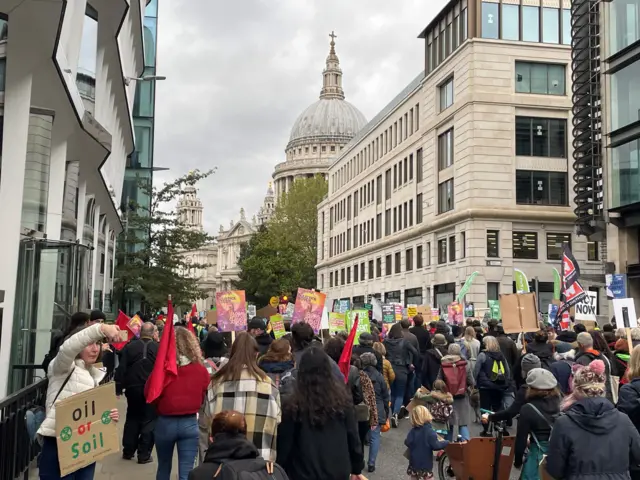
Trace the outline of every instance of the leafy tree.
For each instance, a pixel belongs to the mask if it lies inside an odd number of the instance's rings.
[[[317,217],[317,206],[327,194],[327,183],[322,176],[318,175],[312,178],[299,179],[294,182],[290,191],[282,195],[278,200],[274,214],[267,226],[261,229],[241,250],[238,262],[241,271],[239,280],[234,287],[246,291],[247,299],[259,305],[267,304],[271,296],[283,294],[295,295],[298,287],[313,289],[316,285],[316,271],[318,232]]]
[[[207,233],[190,229],[179,222],[177,210],[172,206],[185,192],[186,187],[193,186],[199,181],[211,175],[213,171],[201,172],[197,170],[165,184],[159,188],[152,187],[147,180],[137,179],[141,199],[145,196],[150,199],[149,206],[130,200],[128,205],[123,205],[126,229],[117,242],[116,265],[114,282],[115,298],[120,300],[122,305],[125,294],[136,294],[141,296],[145,305],[150,309],[157,309],[166,305],[168,295],[171,294],[174,306],[189,308],[194,300],[207,297],[207,293],[198,288],[198,279],[188,274],[191,269],[207,268],[207,264],[198,264],[188,263],[183,252],[199,249],[214,240]]]

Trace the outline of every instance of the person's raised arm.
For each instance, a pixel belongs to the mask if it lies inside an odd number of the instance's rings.
[[[76,358],[86,347],[99,341],[106,337],[111,341],[115,341],[119,340],[119,329],[116,325],[100,324],[98,323],[83,329],[65,340],[61,346],[59,351],[49,367],[54,375],[59,375],[67,373],[70,371]]]

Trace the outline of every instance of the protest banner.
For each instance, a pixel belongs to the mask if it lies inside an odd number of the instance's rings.
[[[364,332],[370,333],[370,324],[366,310],[352,310],[346,313],[348,329],[351,329],[354,324],[356,316],[358,316],[358,324],[354,341],[354,345],[359,345],[359,335]]]
[[[462,303],[462,301],[464,297],[468,292],[469,291],[474,280],[479,273],[478,271],[474,271],[466,280],[457,297],[456,300],[457,303]]]
[[[514,269],[514,278],[516,285],[516,293],[530,293],[530,286],[527,278],[524,272],[518,269]]]
[[[383,304],[382,307],[382,315],[383,323],[394,323],[395,321],[395,309],[393,305],[389,304]]]
[[[586,295],[582,298],[582,300],[575,304],[575,318],[576,320],[597,322],[596,314],[597,315],[598,292],[586,291]]]
[[[488,303],[490,311],[490,317],[493,319],[500,320],[501,318],[500,304],[498,300],[488,300]]]
[[[345,314],[334,312],[329,312],[329,327],[330,335],[334,335],[338,332],[347,330],[346,325]]]
[[[295,308],[295,307],[294,303],[289,302],[286,306],[285,310],[284,311],[284,316],[290,320],[292,319]]]
[[[457,302],[453,302],[449,304],[447,309],[448,315],[447,319],[448,323],[452,324],[461,325],[463,322],[463,307]]]
[[[280,339],[287,333],[285,328],[283,316],[279,314],[275,314],[270,317],[270,322],[272,330],[276,339]]]
[[[370,322],[373,318],[373,304],[369,303],[365,303],[363,306],[364,309],[368,311],[368,315]]]
[[[431,321],[440,321],[440,312],[439,308],[431,308]]]
[[[638,327],[638,323],[636,315],[635,303],[633,298],[623,298],[619,299],[613,299],[614,312],[617,324],[619,327],[630,328],[634,328]],[[629,327],[623,324],[623,318],[628,318],[629,322]],[[626,316],[625,314],[625,310],[626,308]]]
[[[106,384],[69,397],[56,403],[56,435],[60,468],[60,475],[64,477],[109,455],[119,451],[119,436],[117,427],[110,417],[110,411],[118,406],[115,394],[115,384],[111,382]]]
[[[395,320],[397,321],[401,321],[403,318],[403,308],[401,304],[396,304],[398,303],[394,304],[395,316]]]
[[[326,294],[312,290],[298,288],[295,304],[292,317],[292,323],[297,323],[304,322],[310,324],[316,334],[320,331],[321,327],[323,311],[326,299]]]
[[[136,315],[130,319],[127,325],[127,326],[133,333],[136,337],[139,337],[142,324],[143,323],[141,319],[138,315]]]
[[[339,313],[346,313],[351,307],[350,300],[348,299],[341,299],[339,302]]]
[[[276,309],[279,303],[279,298],[275,296],[272,296],[270,299],[269,304],[272,307]]]
[[[247,308],[248,319],[251,319],[255,317],[257,309],[255,305],[248,305]]]
[[[208,325],[217,325],[217,310],[214,309],[212,310],[207,311],[206,316],[206,321]]]
[[[245,331],[247,327],[247,313],[245,297],[245,292],[243,291],[236,291],[216,292],[217,325],[219,330],[223,332]]]
[[[473,302],[468,302],[464,304],[464,317],[469,318],[476,316],[475,315],[475,307]]]
[[[502,314],[502,322],[505,333],[519,333],[534,332],[539,329],[536,299],[534,292],[524,294],[500,294],[500,310]]]
[[[407,316],[409,319],[413,319],[418,313],[418,310],[417,305],[407,305]]]
[[[621,299],[626,298],[626,274],[606,274],[605,277],[606,288],[607,298],[612,299]]]

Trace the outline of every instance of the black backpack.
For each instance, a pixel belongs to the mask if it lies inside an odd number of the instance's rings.
[[[272,463],[268,463],[261,458],[252,459],[230,460],[219,465],[214,474],[213,479],[218,480],[290,480],[284,470],[279,465]]]

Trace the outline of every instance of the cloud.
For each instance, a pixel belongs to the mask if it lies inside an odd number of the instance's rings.
[[[249,219],[260,207],[275,165],[285,160],[284,150],[294,121],[306,107],[317,100],[321,87],[321,75],[328,52],[329,33],[334,29],[338,36],[336,48],[344,75],[343,82],[347,99],[371,119],[423,69],[424,43],[416,37],[444,5],[444,0],[404,0],[400,3],[381,0],[246,0],[234,2],[219,2],[208,0],[164,0],[159,3],[158,28],[158,75],[167,75],[167,80],[157,83],[154,165],[171,169],[167,172],[158,172],[155,179],[160,182],[182,175],[195,168],[203,170],[217,166],[217,173],[199,184],[199,197],[203,200],[205,228],[214,235],[219,227],[239,218],[239,209],[244,206]]]

